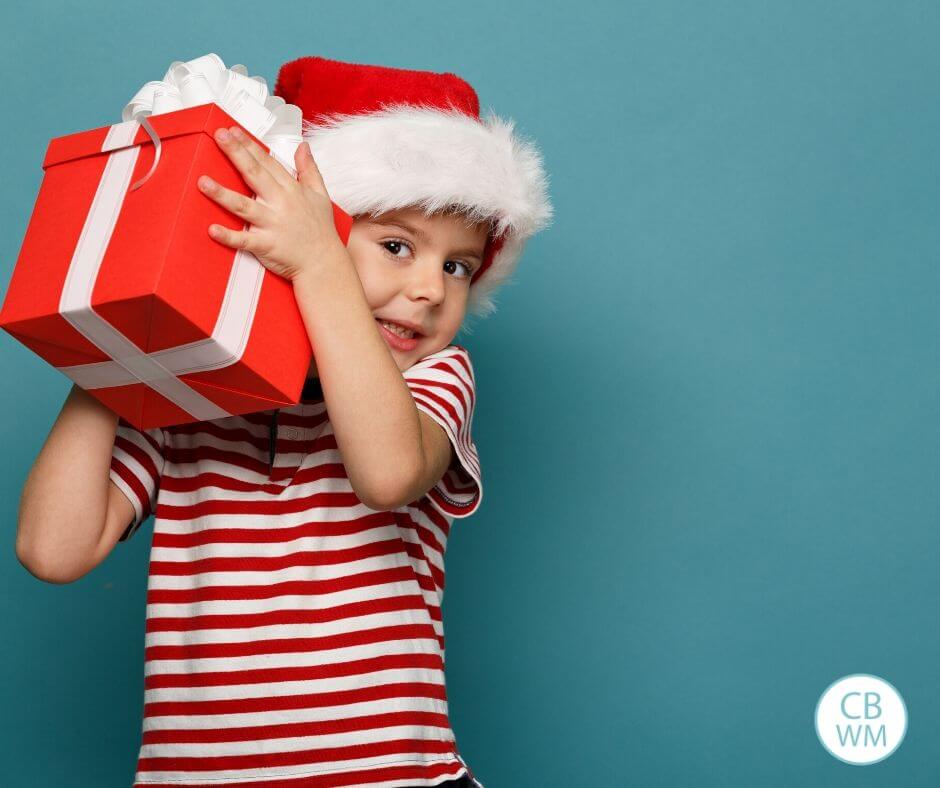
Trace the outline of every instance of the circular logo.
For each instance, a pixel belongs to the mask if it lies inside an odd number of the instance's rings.
[[[906,705],[897,689],[882,678],[867,674],[853,674],[838,679],[824,691],[817,704],[815,715],[815,727],[818,738],[827,751],[837,759],[853,765],[869,765],[886,759],[900,746],[906,734],[908,721]]]

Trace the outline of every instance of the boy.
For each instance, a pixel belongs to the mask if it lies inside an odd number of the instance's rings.
[[[102,561],[117,542],[130,538],[155,507],[147,601],[144,732],[134,785],[291,787],[479,785],[457,749],[448,719],[441,606],[446,542],[452,520],[472,514],[482,501],[481,465],[470,433],[476,388],[469,353],[452,342],[467,311],[492,312],[491,294],[513,269],[528,238],[548,223],[551,213],[539,154],[495,116],[481,122],[476,93],[457,76],[332,61],[314,57],[287,63],[280,72],[275,93],[304,111],[306,144],[297,147],[297,180],[244,136],[220,134],[219,144],[258,197],[250,201],[202,178],[201,190],[233,214],[231,226],[208,228],[220,244],[250,249],[267,268],[291,281],[315,355],[300,403],[289,408],[141,432],[74,387],[24,487],[16,553],[33,574],[53,582],[74,581]],[[355,219],[346,248],[333,229],[330,198]]]

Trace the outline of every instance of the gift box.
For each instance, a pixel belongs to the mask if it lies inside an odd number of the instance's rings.
[[[217,128],[241,125],[214,102],[52,139],[43,162],[44,177],[0,315],[0,326],[139,430],[218,418],[297,404],[313,354],[290,282],[268,271],[252,254],[224,246],[207,234],[211,222],[242,230],[243,222],[198,191],[196,180],[205,173],[224,186],[252,197],[252,192],[212,136]],[[352,220],[334,203],[334,219],[339,236],[346,244]]]

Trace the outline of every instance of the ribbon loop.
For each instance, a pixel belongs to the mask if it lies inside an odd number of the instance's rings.
[[[130,191],[134,191],[145,184],[155,172],[159,162],[162,150],[162,144],[158,135],[145,115],[141,115],[139,119],[140,124],[151,138],[154,146],[154,158],[150,169],[145,176],[140,179],[130,187]]]

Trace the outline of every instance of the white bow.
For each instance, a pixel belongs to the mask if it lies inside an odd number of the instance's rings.
[[[282,98],[269,94],[267,82],[260,76],[249,77],[245,65],[235,65],[229,70],[218,55],[211,53],[187,62],[173,61],[161,81],[147,82],[122,110],[122,121],[136,120],[147,129],[146,117],[209,103],[216,103],[244,128],[267,146],[276,160],[295,176],[294,155],[297,147],[302,141],[302,111],[298,106],[286,103]]]

